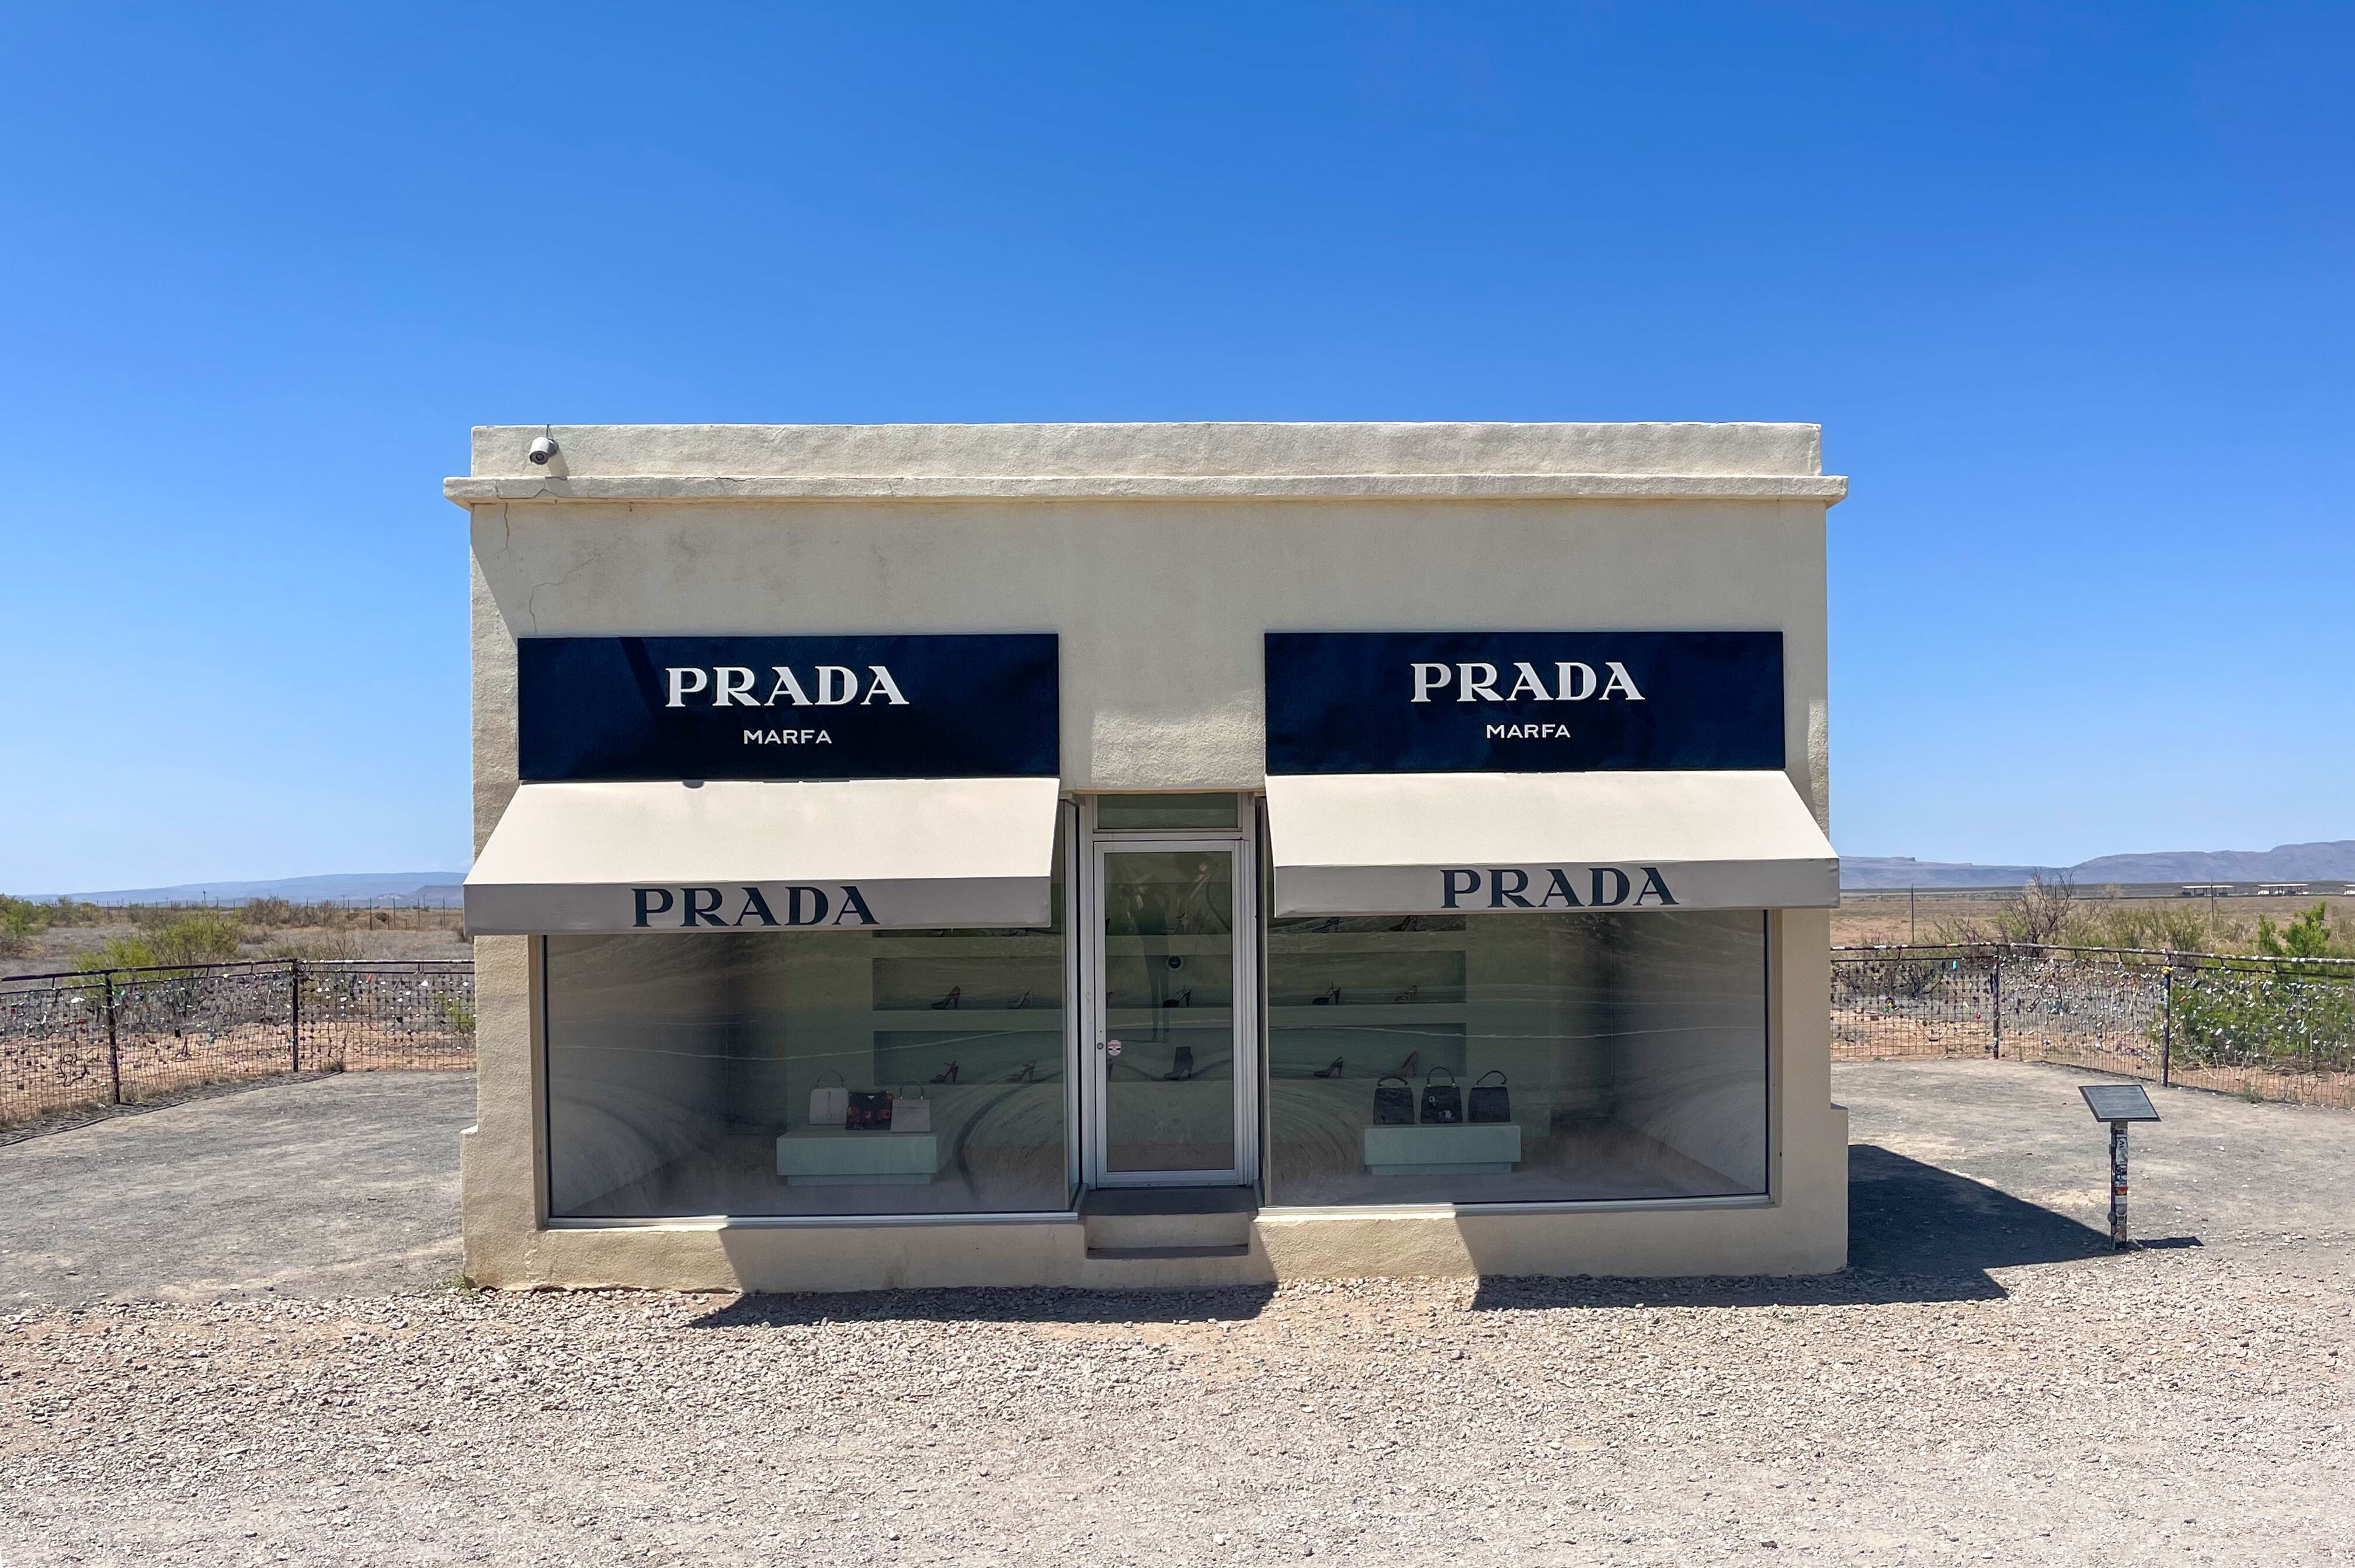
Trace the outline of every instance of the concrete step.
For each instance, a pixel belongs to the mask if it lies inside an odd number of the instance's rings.
[[[1111,1247],[1089,1247],[1087,1253],[1089,1259],[1109,1261],[1129,1261],[1153,1259],[1239,1257],[1248,1255],[1251,1250],[1248,1243],[1227,1246]]]
[[[1083,1288],[1108,1290],[1185,1290],[1273,1284],[1275,1275],[1264,1254],[1252,1247],[1187,1249],[1142,1249],[1147,1255],[1101,1255],[1092,1250],[1088,1253],[1079,1280]],[[1182,1250],[1192,1255],[1170,1255]]]
[[[1088,1193],[1081,1209],[1090,1254],[1164,1255],[1238,1255],[1248,1251],[1257,1199],[1250,1188],[1100,1189]]]

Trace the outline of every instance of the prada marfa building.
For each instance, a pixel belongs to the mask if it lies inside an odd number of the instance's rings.
[[[475,862],[464,895],[477,951],[479,1115],[463,1139],[467,1271],[477,1283],[801,1290],[964,1285],[1191,1285],[1328,1275],[1818,1273],[1846,1261],[1846,1114],[1828,1101],[1828,911],[1838,896],[1826,765],[1825,519],[1846,483],[1823,475],[1812,425],[1234,424],[484,428],[446,494],[472,517]]]

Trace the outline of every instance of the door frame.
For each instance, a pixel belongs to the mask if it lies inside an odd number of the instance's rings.
[[[1082,1176],[1089,1188],[1205,1187],[1255,1186],[1259,1179],[1260,1058],[1258,846],[1248,796],[1242,796],[1239,827],[1096,831],[1092,801],[1082,811],[1086,824],[1075,882],[1075,928],[1079,940],[1077,1031],[1080,1058]],[[1103,881],[1107,852],[1210,849],[1226,848],[1233,868],[1233,1168],[1218,1170],[1115,1171],[1106,1169],[1107,1055],[1103,1048],[1108,1035],[1104,999]]]

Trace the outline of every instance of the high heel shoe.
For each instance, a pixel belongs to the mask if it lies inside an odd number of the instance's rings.
[[[1423,917],[1419,914],[1411,914],[1392,924],[1389,929],[1393,932],[1417,932],[1423,929]]]
[[[932,1010],[955,1010],[961,1007],[961,985],[952,987],[944,997],[930,1005]]]
[[[1161,1004],[1164,1008],[1174,1008],[1190,1006],[1191,989],[1188,988],[1182,993],[1180,997],[1166,997]]]
[[[1413,1003],[1418,999],[1420,987],[1418,984],[1411,986],[1393,998],[1394,1003],[1402,1004]]]
[[[1180,1045],[1175,1049],[1172,1072],[1163,1075],[1165,1081],[1178,1082],[1190,1080],[1194,1074],[1195,1068],[1193,1051],[1191,1046]]]
[[[958,1081],[959,1064],[953,1060],[942,1072],[933,1076],[928,1082],[937,1084],[955,1084]]]
[[[1005,1081],[1013,1083],[1027,1083],[1034,1082],[1036,1061],[1025,1061],[1018,1072]]]
[[[1341,988],[1337,983],[1327,992],[1312,998],[1312,1005],[1339,1005],[1342,998]]]
[[[1009,1005],[1009,1010],[1020,1010],[1028,1008],[1034,993],[1032,989],[1027,987],[1017,999]]]
[[[1411,1052],[1402,1063],[1390,1073],[1386,1075],[1411,1079],[1417,1075],[1420,1062],[1420,1053],[1418,1050]]]
[[[1344,1076],[1344,1058],[1337,1057],[1328,1067],[1314,1072],[1311,1076],[1319,1079],[1338,1079]]]

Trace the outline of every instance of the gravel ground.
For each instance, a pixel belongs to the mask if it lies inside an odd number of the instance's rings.
[[[2157,1179],[2196,1183],[2294,1169],[2311,1183],[2288,1232],[2252,1182],[2217,1200],[2150,1199],[2173,1246],[2113,1256],[2087,1239],[2077,1160],[2101,1157],[2097,1129],[2007,1142],[2008,1119],[2067,1104],[2071,1074],[2003,1065],[1882,1064],[1843,1072],[1859,1141],[1859,1268],[1818,1281],[1369,1283],[1124,1298],[1040,1291],[820,1297],[436,1294],[40,1309],[0,1320],[0,1562],[46,1563],[1231,1563],[1337,1556],[1383,1563],[2318,1563],[2350,1560],[2346,1362],[2354,1331],[2345,1215],[2355,1117],[2182,1094],[2163,1097],[2168,1126],[2139,1135]],[[2017,1165],[2024,1198],[1950,1171],[1998,1178]]]

